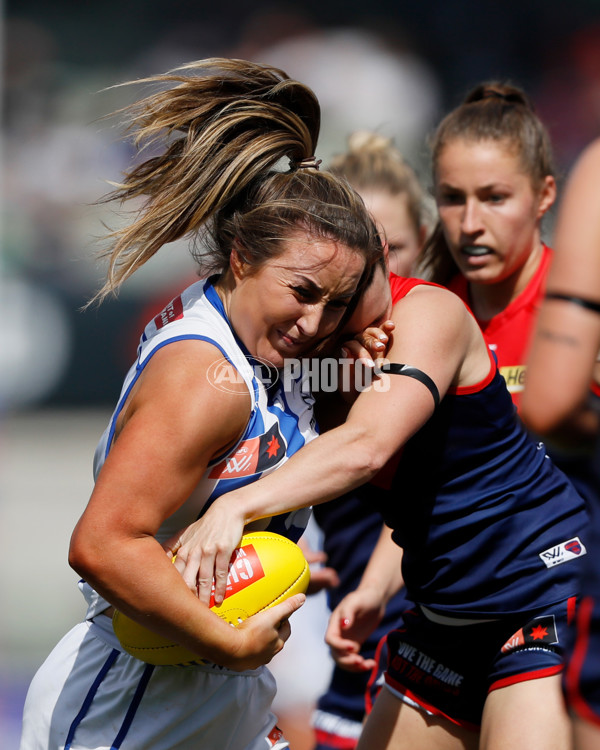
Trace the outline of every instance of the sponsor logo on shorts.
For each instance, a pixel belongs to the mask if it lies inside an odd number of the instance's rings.
[[[391,661],[391,669],[397,673],[403,674],[407,680],[413,683],[436,687],[454,695],[458,695],[464,676],[439,662],[410,644],[400,641],[397,644],[396,652]]]
[[[312,726],[322,738],[321,744],[330,744],[334,742],[336,747],[339,745],[340,750],[346,747],[355,749],[356,743],[360,736],[362,728],[361,722],[351,719],[345,718],[329,712],[318,709],[314,711],[312,718]]]
[[[585,547],[579,538],[575,537],[551,548],[550,548],[539,554],[539,556],[548,569],[568,561],[585,555],[587,551]]]
[[[288,748],[288,744],[284,737],[283,732],[275,725],[267,737],[266,736],[267,747],[272,749],[277,750],[277,748]]]
[[[535,618],[522,628],[515,633],[504,645],[501,650],[503,653],[507,653],[515,649],[530,646],[537,647],[535,646],[557,644],[559,641],[556,628],[556,624],[554,615],[548,615]]]
[[[249,544],[234,551],[229,564],[225,599],[235,594],[263,578],[265,574],[259,557],[253,545]],[[210,607],[214,606],[214,580],[213,582],[213,591],[211,592]]]

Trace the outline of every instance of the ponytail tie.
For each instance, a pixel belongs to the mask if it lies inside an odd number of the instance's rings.
[[[319,166],[322,162],[321,158],[317,160],[315,156],[313,156],[308,158],[304,159],[299,162],[294,162],[290,161],[290,169],[295,170],[313,168],[319,171]]]
[[[514,94],[506,94],[501,92],[494,89],[485,89],[481,95],[481,99],[491,99],[495,98],[511,104],[516,104],[523,103],[521,99]]]

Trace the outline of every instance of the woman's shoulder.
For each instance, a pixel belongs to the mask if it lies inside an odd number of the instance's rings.
[[[476,322],[465,303],[455,294],[443,286],[420,280],[409,280],[417,282],[405,287],[403,294],[395,298],[391,317],[395,324],[394,338],[403,342],[404,347],[409,340],[420,348],[427,341],[426,348],[446,357],[451,350],[453,354],[452,361],[462,352],[459,358],[464,363],[465,358],[483,339]]]
[[[598,171],[600,168],[600,136],[587,145],[576,161],[573,171],[576,169],[582,170],[591,169],[596,183],[598,178]]]
[[[184,376],[188,370],[192,382],[201,371],[206,375],[202,380],[207,380],[218,390],[255,393],[255,373],[247,354],[241,347],[230,324],[221,301],[210,281],[200,280],[185,289],[165,306],[147,325],[141,338],[137,360],[137,370],[146,369],[152,360],[155,371],[159,362],[166,362],[168,367]]]
[[[464,301],[454,292],[442,285],[417,278],[410,278],[396,277],[399,281],[392,286],[392,299],[394,307],[401,303],[420,301],[423,306],[431,305],[434,311],[438,305],[443,307],[455,308],[460,311],[468,312],[468,308]]]
[[[204,339],[222,348],[238,347],[221,301],[210,281],[201,280],[189,286],[171,300],[158,314],[153,317],[145,327],[141,342],[142,353],[173,340],[190,339]]]
[[[413,289],[420,286],[443,289],[443,286],[415,277],[402,277],[390,272],[390,285],[392,292],[392,301],[394,304],[404,297]]]

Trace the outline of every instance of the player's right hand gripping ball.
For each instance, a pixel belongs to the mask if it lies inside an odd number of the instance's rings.
[[[211,602],[211,611],[236,627],[247,618],[283,601],[292,595],[306,592],[310,578],[309,566],[301,550],[294,542],[276,533],[263,531],[246,533],[232,556],[229,567],[225,597],[223,603],[217,607]],[[124,650],[142,661],[156,665],[178,665],[202,663],[201,659],[191,651],[156,634],[120,612],[116,610],[113,616],[113,629]]]

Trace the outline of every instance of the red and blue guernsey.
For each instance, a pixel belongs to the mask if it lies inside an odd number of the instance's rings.
[[[538,267],[524,290],[503,310],[488,320],[481,320],[475,317],[487,344],[496,355],[500,371],[504,378],[514,403],[518,408],[520,404],[520,395],[524,386],[526,363],[537,316],[544,296],[546,279],[552,261],[552,250],[543,244],[541,260]],[[469,307],[470,304],[469,285],[463,274],[457,274],[448,285],[449,289],[457,294]]]
[[[501,311],[488,320],[481,320],[475,317],[486,342],[497,358],[499,369],[505,380],[515,406],[520,408],[520,399],[524,386],[527,359],[538,313],[544,297],[546,280],[550,268],[553,252],[548,246],[543,245],[541,259],[535,272],[521,293]],[[575,444],[567,448],[559,443],[554,445],[548,440],[548,452],[556,464],[567,474],[578,490],[589,502],[600,502],[598,487],[594,474],[594,468],[587,449],[579,450]],[[459,296],[470,307],[469,282],[459,272],[449,283],[448,288]],[[593,381],[590,385],[589,404],[597,409],[600,397],[600,384]]]
[[[523,427],[492,355],[489,375],[477,385],[449,390],[427,423],[406,443],[392,486],[392,493],[399,501],[386,503],[382,510],[387,524],[394,529],[394,540],[404,549],[403,574],[410,599],[436,610],[466,616],[507,614],[549,605],[575,595],[582,559],[586,552],[584,530],[588,522],[583,500],[563,473],[549,460],[543,444],[534,441]],[[421,280],[392,278],[394,304],[408,293]]]
[[[302,376],[281,378],[279,373],[250,355],[236,335],[227,317],[222,303],[210,279],[192,284],[173,300],[146,327],[141,337],[136,360],[126,376],[117,406],[97,447],[94,460],[94,476],[98,474],[110,449],[118,417],[129,394],[152,356],[163,347],[180,340],[191,339],[208,342],[215,347],[215,365],[207,376],[207,388],[226,389],[232,386],[230,364],[234,365],[236,376],[246,383],[251,399],[251,413],[243,436],[227,453],[214,459],[194,491],[178,510],[163,522],[156,536],[161,543],[196,520],[217,497],[238,487],[256,480],[278,467],[300,448],[317,435],[312,396],[302,388]],[[271,518],[267,528],[297,541],[304,529],[310,515],[310,508]],[[80,584],[89,604],[88,619],[109,606],[86,584]]]

